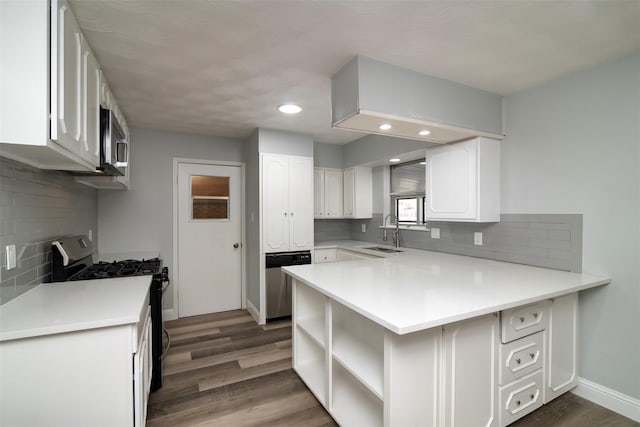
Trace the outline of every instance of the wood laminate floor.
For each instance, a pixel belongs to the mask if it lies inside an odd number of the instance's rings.
[[[151,394],[148,410],[147,426],[169,426],[173,427],[202,425],[234,427],[251,426],[334,426],[337,425],[294,372],[291,365],[291,320],[271,322],[264,326],[258,326],[246,311],[237,310],[228,312],[179,319],[164,323],[171,337],[171,347],[164,361],[163,388]],[[636,423],[570,393],[566,394],[513,424],[514,427],[588,427],[592,426],[639,427],[640,423]]]

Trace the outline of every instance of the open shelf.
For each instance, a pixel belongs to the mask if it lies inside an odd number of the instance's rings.
[[[325,403],[326,378],[327,374],[325,367],[325,349],[318,342],[302,331],[297,331],[294,338],[296,342],[296,348],[294,354],[294,368],[300,377],[321,403]]]
[[[384,333],[381,327],[351,310],[337,303],[332,303],[332,313],[333,331],[331,352],[334,360],[359,381],[377,397],[382,399],[383,395],[384,367]]]
[[[308,334],[321,346],[325,346],[325,315],[326,297],[319,293],[300,283],[296,282],[296,295],[295,320],[297,327],[304,330]]]
[[[339,335],[334,338],[333,345],[333,358],[361,382],[373,393],[379,398],[383,399],[383,354],[365,343],[354,339]]]
[[[324,327],[325,327],[323,318],[305,318],[297,321],[297,327],[303,331],[307,334],[321,346],[324,346]]]
[[[351,375],[339,364],[333,363],[333,369],[332,402],[330,413],[340,425],[349,426],[364,426],[371,427],[383,425],[383,401],[373,394]]]

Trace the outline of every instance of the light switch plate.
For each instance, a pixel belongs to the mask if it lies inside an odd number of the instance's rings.
[[[482,232],[474,232],[474,245],[483,245],[483,237]]]
[[[440,239],[440,229],[438,228],[431,227],[430,231],[432,240],[433,239]]]
[[[6,269],[9,270],[16,268],[16,249],[15,245],[7,245],[6,248]]]

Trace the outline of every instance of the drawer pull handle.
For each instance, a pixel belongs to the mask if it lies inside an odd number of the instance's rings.
[[[535,354],[533,353],[528,354],[530,355],[531,359],[534,359],[535,358]]]
[[[521,360],[519,357],[517,360],[516,358],[516,363],[519,364],[521,364]]]
[[[517,402],[516,400],[516,405],[519,406],[521,405],[521,401],[519,399]]]
[[[535,396],[534,394],[530,394],[530,398],[533,400]]]

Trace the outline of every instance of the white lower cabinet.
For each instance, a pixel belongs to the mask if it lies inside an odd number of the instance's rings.
[[[495,363],[497,357],[498,327],[499,322],[497,316],[492,314],[443,326],[443,359],[441,367],[444,379],[442,383],[443,390],[442,399],[443,409],[440,426],[497,426],[496,405],[497,379]]]
[[[549,307],[549,326],[546,336],[547,353],[546,366],[546,383],[544,399],[545,404],[576,386],[577,382],[577,360],[578,294],[575,293],[554,299]]]
[[[147,299],[136,323],[66,332],[0,342],[0,370],[2,377],[0,384],[0,425],[5,426],[102,426],[124,426],[141,427],[145,425],[146,411],[150,389],[151,367],[151,332],[150,311]],[[26,369],[14,369],[21,365]]]
[[[318,399],[341,426],[506,426],[572,388],[576,382],[577,293],[492,314],[403,335],[394,333],[295,279],[293,283],[294,308],[293,313],[293,367]],[[513,325],[530,327],[533,333],[512,339]]]
[[[533,373],[525,376],[518,380],[506,386],[500,388],[499,396],[500,416],[500,425],[505,426],[528,414],[543,405],[543,370],[539,369]]]

